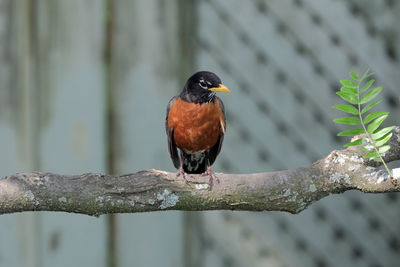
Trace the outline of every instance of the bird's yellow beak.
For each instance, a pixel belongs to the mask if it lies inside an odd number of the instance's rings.
[[[209,88],[209,90],[214,91],[229,92],[231,92],[229,88],[222,84],[218,84],[220,85],[217,87]]]

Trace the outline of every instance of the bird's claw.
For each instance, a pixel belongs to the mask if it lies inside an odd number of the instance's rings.
[[[207,176],[211,177],[209,179],[208,185],[209,183],[210,188],[212,187],[214,183],[213,184],[214,180],[219,184],[220,182],[219,178],[212,172],[211,167],[208,167],[206,171],[201,175],[203,176]]]
[[[186,178],[186,174],[183,169],[184,168],[179,168],[178,173],[177,172],[176,177],[182,176],[182,177],[186,184],[189,184],[188,180]]]

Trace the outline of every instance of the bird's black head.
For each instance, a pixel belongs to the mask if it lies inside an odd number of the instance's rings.
[[[208,103],[214,101],[216,91],[231,92],[227,87],[223,85],[219,77],[215,74],[211,72],[205,71],[201,71],[194,74],[188,79],[180,96],[184,100],[188,102],[201,103]]]

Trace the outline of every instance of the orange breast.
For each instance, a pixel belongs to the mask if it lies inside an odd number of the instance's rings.
[[[168,126],[174,129],[174,139],[177,146],[178,147],[186,152],[197,152],[209,149],[216,144],[221,130],[225,128],[223,115],[217,99],[214,103],[199,104],[186,102],[179,98],[178,99],[171,108],[168,118]]]

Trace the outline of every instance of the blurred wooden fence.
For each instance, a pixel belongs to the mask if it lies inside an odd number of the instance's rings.
[[[234,92],[223,96],[228,115],[228,131],[222,153],[215,166],[215,170],[230,172],[250,172],[291,168],[310,163],[342,145],[346,140],[336,138],[337,126],[330,121],[339,114],[329,108],[339,100],[334,94],[340,80],[351,70],[361,72],[368,67],[376,73],[378,82],[384,86],[383,108],[392,113],[390,124],[399,124],[399,108],[400,4],[395,1],[313,1],[309,0],[271,1],[207,0],[203,1],[93,0],[78,1],[46,0],[0,0],[0,156],[0,176],[22,171],[40,170],[61,173],[105,172],[126,173],[152,168],[174,171],[167,153],[164,129],[165,107],[170,97],[180,91],[186,78],[192,71],[203,69],[215,71]],[[98,266],[102,267],[153,266],[396,266],[400,259],[400,214],[398,194],[367,196],[356,192],[323,200],[298,216],[276,213],[207,212],[203,213],[163,212],[147,214],[129,214],[94,218],[78,215],[46,212],[5,215],[0,217],[0,267],[29,266]]]
[[[390,111],[390,124],[400,123],[399,95],[400,68],[400,1],[321,1],[303,0],[281,1],[239,1],[207,0],[200,3],[197,15],[199,19],[196,38],[196,68],[210,68],[221,76],[233,90],[232,94],[224,97],[229,122],[222,155],[218,159],[215,166],[228,172],[247,172],[293,168],[304,165],[323,157],[334,149],[340,149],[347,139],[335,136],[341,130],[331,120],[342,115],[329,107],[342,101],[334,94],[340,87],[339,80],[348,77],[348,71],[364,72],[368,68],[376,73],[376,82],[384,87],[380,109]],[[192,239],[199,243],[192,252],[194,266],[313,266],[317,267],[338,266],[398,266],[400,259],[400,194],[376,195],[367,195],[357,192],[347,192],[346,194],[324,199],[297,216],[273,212],[267,213],[245,213],[219,212],[193,215]]]

